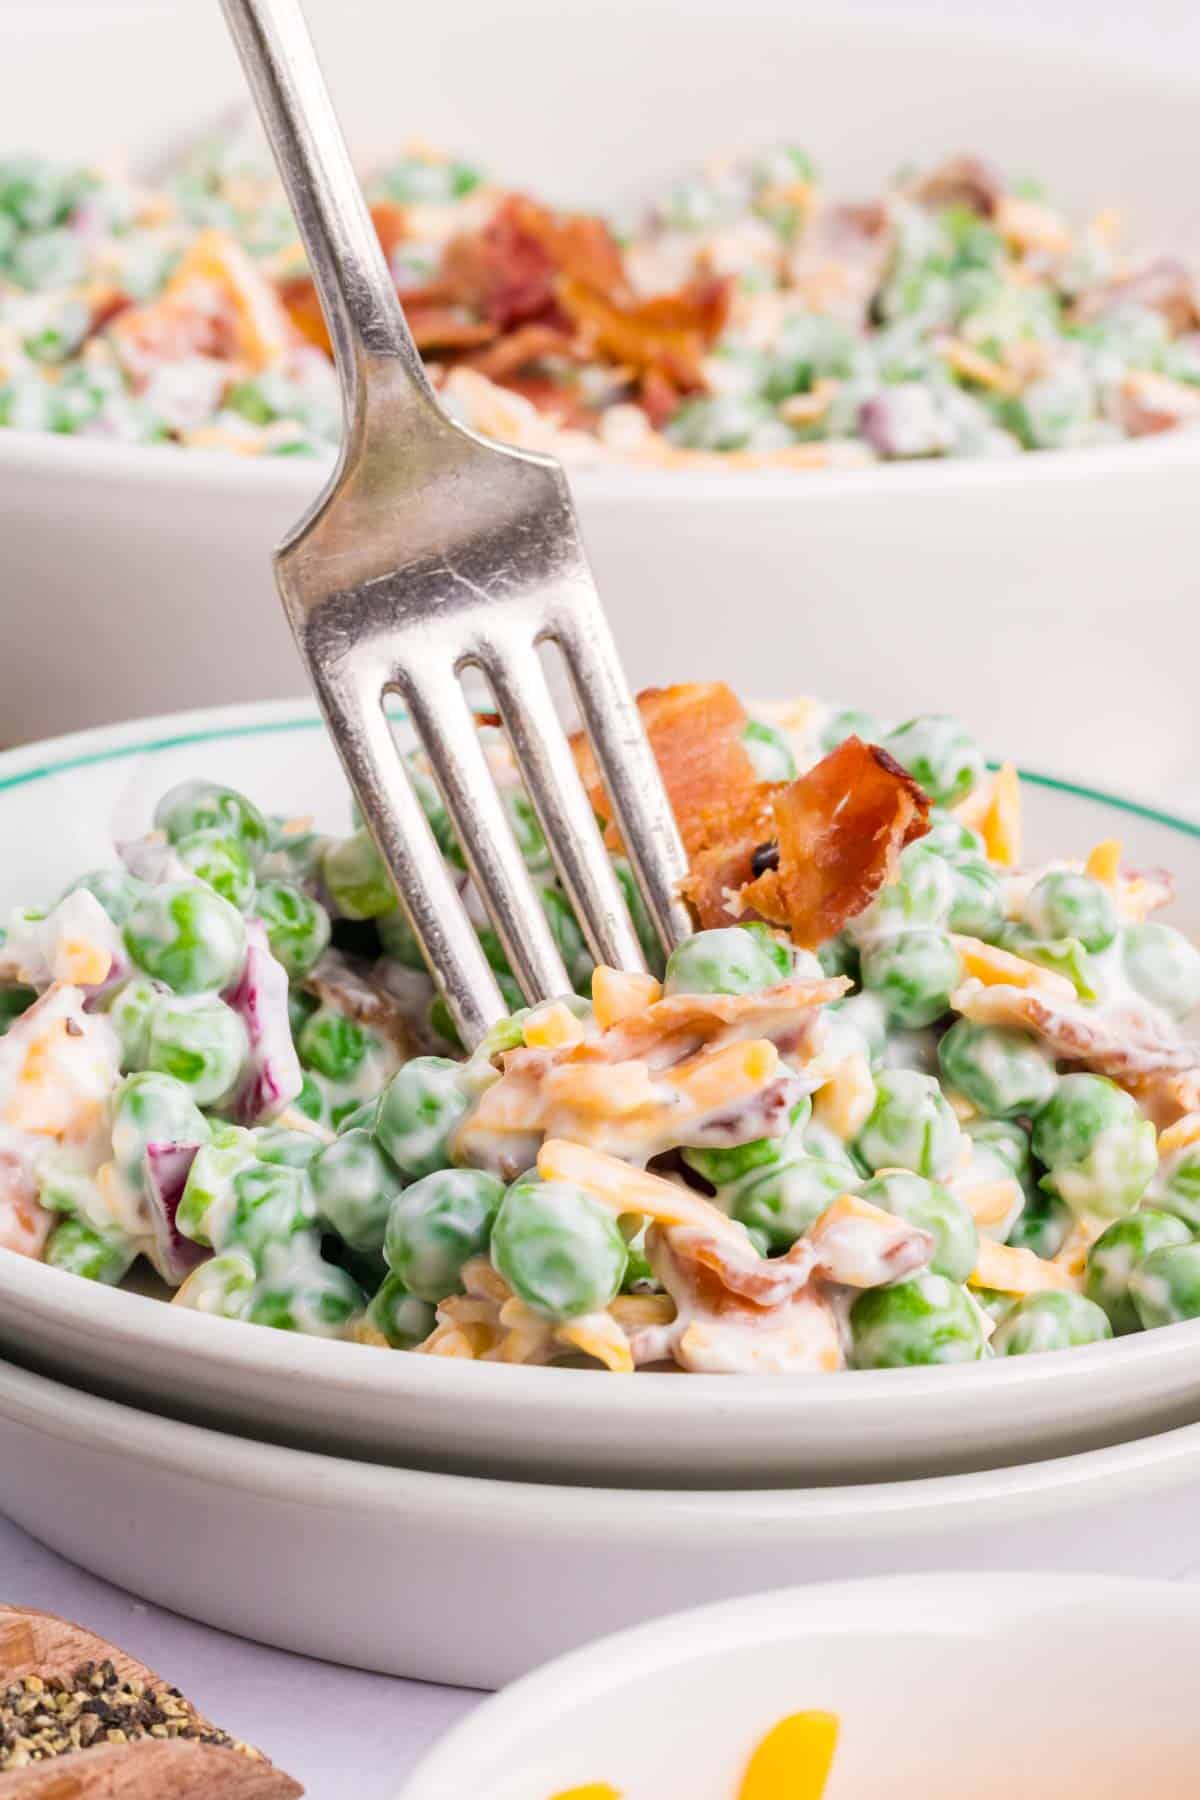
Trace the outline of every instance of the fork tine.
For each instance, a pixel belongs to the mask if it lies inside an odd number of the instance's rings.
[[[480,666],[488,677],[526,788],[535,807],[566,893],[597,961],[625,970],[646,971],[646,961],[611,861],[605,849],[535,650],[500,648],[493,642],[480,652]]]
[[[400,760],[380,695],[378,703],[363,703],[361,694],[344,684],[323,680],[316,663],[312,664],[318,696],[347,777],[398,890],[400,901],[428,964],[442,990],[463,1043],[472,1049],[508,1008],[467,914],[456,886]]]
[[[569,609],[558,610],[541,636],[557,642],[564,653],[578,703],[612,803],[624,844],[663,947],[668,953],[692,933],[693,925],[679,891],[689,865],[658,767],[621,666],[611,631],[594,591],[586,597],[576,590]]]
[[[531,1003],[570,992],[572,984],[519,850],[480,742],[475,721],[457,676],[424,666],[418,671],[400,669],[397,677],[479,893],[487,907],[522,992]]]

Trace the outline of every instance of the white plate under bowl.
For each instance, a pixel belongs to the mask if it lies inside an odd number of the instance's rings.
[[[865,1487],[708,1493],[570,1488],[393,1469],[252,1442],[115,1405],[0,1362],[0,1509],[56,1551],[138,1595],[222,1629],[291,1650],[398,1675],[482,1687],[496,1686],[597,1635],[686,1606],[794,1583],[961,1568],[1075,1570],[1185,1578],[1200,1570],[1200,1425],[1089,1454],[1005,1470]],[[1118,1699],[1125,1671],[1126,1645],[1108,1645]]]
[[[883,1793],[891,1800],[1008,1800],[1016,1794],[1112,1800],[1195,1800],[1200,1731],[1194,1703],[1194,1669],[1200,1650],[1200,1592],[1161,1582],[1045,1574],[958,1573],[796,1588],[694,1609],[614,1636],[557,1660],[486,1703],[447,1735],[414,1772],[395,1800],[539,1800],[604,1779],[626,1800],[733,1800],[753,1746],[782,1718],[799,1711],[831,1711],[838,1721],[837,1748],[823,1800],[856,1800]],[[1113,1704],[1113,1653],[1120,1656],[1119,1703]]]
[[[1096,449],[957,463],[927,461],[842,472],[584,470],[572,478],[585,538],[628,666],[637,682],[722,671],[745,692],[779,688],[781,658],[793,658],[803,685],[895,714],[969,707],[987,747],[1109,785],[1198,797],[1192,672],[1200,656],[1193,576],[1200,431]],[[1149,248],[1198,248],[1192,158],[1200,85],[1182,64],[1173,74],[1049,46],[1034,30],[1000,35],[951,21],[917,26],[776,0],[691,0],[682,25],[679,0],[609,0],[602,25],[554,0],[416,8],[375,0],[308,0],[307,10],[352,142],[369,154],[420,136],[477,157],[497,174],[574,207],[619,204],[655,191],[713,154],[802,137],[836,194],[866,198],[899,166],[973,148],[1015,175],[1035,173],[1081,217],[1111,206]],[[319,465],[0,430],[0,540],[4,546],[5,655],[0,658],[0,742],[24,741],[138,712],[290,694],[303,680],[272,586],[269,551],[317,492]],[[246,92],[216,5],[188,0],[5,0],[3,147],[79,156],[185,139]]]
[[[1200,1321],[1110,1343],[974,1366],[780,1377],[641,1374],[630,1380],[584,1370],[517,1368],[391,1353],[216,1319],[94,1284],[0,1249],[0,1348],[71,1382],[220,1427],[365,1458],[536,1479],[698,1486],[854,1481],[937,1473],[1082,1449],[1200,1418]],[[155,799],[177,780],[201,774],[243,788],[268,810],[311,811],[329,830],[343,827],[348,808],[337,761],[312,707],[298,702],[180,715],[98,731],[0,756],[0,909],[47,901],[76,875],[113,858],[112,841],[146,828]],[[1200,923],[1200,828],[1108,796],[1032,775],[1026,783],[1030,855],[1081,854],[1103,836],[1123,837],[1133,863],[1174,867],[1185,897],[1176,907],[1183,925]]]

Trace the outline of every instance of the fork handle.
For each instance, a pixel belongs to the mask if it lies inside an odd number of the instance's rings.
[[[257,104],[305,246],[328,326],[343,393],[348,437],[365,429],[368,398],[386,388],[393,426],[397,400],[407,397],[415,423],[440,412],[404,316],[325,83],[299,0],[222,0],[223,10]]]

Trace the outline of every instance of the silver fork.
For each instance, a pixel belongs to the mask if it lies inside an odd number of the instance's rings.
[[[487,679],[562,883],[596,959],[630,971],[646,967],[636,933],[546,683],[538,646],[549,640],[559,647],[649,914],[667,951],[691,929],[677,889],[687,864],[674,819],[595,589],[562,470],[551,458],[492,445],[449,419],[439,405],[411,339],[321,74],[298,0],[221,0],[304,240],[333,344],[346,415],[342,454],[327,489],[280,547],[274,563],[281,597],[353,791],[464,1042],[472,1047],[507,1008],[399,756],[383,706],[388,693],[400,695],[416,727],[467,861],[527,1001],[569,992],[571,983],[515,842],[460,680],[465,668],[479,669]]]

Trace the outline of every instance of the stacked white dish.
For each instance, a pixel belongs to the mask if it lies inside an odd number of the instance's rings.
[[[412,1676],[491,1686],[596,1633],[687,1604],[796,1580],[953,1567],[1052,1567],[1183,1575],[1200,1566],[1200,1322],[1056,1354],[969,1366],[803,1377],[607,1376],[582,1370],[474,1365],[309,1339],[169,1308],[154,1298],[98,1286],[0,1251],[0,1508],[58,1549],[135,1591],[215,1624],[295,1649]],[[345,814],[340,773],[311,707],[298,703],[150,720],[15,752],[0,760],[0,839],[16,851],[0,870],[0,910],[54,893],[145,825],[154,796],[197,773],[250,790],[269,809],[305,804],[331,826]],[[1183,894],[1200,895],[1200,828],[1118,799],[1032,776],[1026,784],[1031,857],[1120,835],[1133,863],[1173,867]]]

